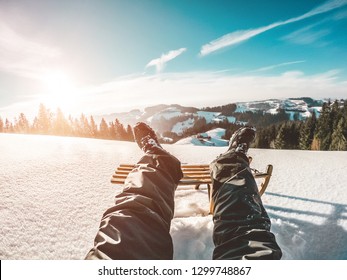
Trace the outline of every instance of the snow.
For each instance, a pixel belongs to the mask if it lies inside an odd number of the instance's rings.
[[[186,138],[184,138],[176,142],[175,145],[184,145],[205,146],[228,146],[229,141],[227,140],[221,139],[225,134],[225,129],[221,128],[218,128],[214,129],[204,133],[200,133],[200,137],[195,136],[191,136]]]
[[[203,146],[213,146],[213,144],[208,142],[206,141],[208,140],[199,140],[196,136],[192,136],[190,137],[184,138],[176,142],[175,145],[186,145]]]
[[[236,105],[238,106],[237,107],[235,111],[237,113],[243,113],[250,110],[247,106],[246,104],[240,103]]]
[[[273,115],[278,114],[278,108],[271,108],[273,109],[269,109],[269,110],[265,112],[271,114]]]
[[[220,112],[212,112],[202,111],[198,111],[197,114],[198,117],[201,118],[205,118],[206,122],[208,123],[212,123],[215,118],[221,114]]]
[[[205,133],[205,135],[209,136],[213,138],[220,139],[225,135],[225,129],[221,128],[218,128],[211,130]]]
[[[103,212],[113,204],[113,197],[121,188],[110,183],[110,178],[117,164],[125,162],[135,162],[142,154],[135,143],[77,138],[0,134],[1,157],[0,162],[0,259],[82,259],[91,247]],[[345,189],[347,152],[325,152],[251,149],[249,153],[253,158],[252,167],[262,170],[270,163],[274,165],[274,172],[267,191],[262,198],[272,222],[272,229],[284,253],[283,259],[347,259],[347,193]],[[174,244],[174,259],[210,259],[213,251],[212,232],[213,225],[211,216],[207,215],[208,203],[206,187],[198,191],[187,187],[176,191],[176,202],[175,217],[172,222],[171,231]],[[189,145],[163,145],[184,163],[208,163],[225,150],[225,147],[200,147]]]
[[[228,122],[231,123],[235,123],[236,122],[236,118],[234,117],[227,117]]]
[[[182,135],[185,130],[194,126],[194,118],[190,118],[186,120],[181,122],[176,123],[173,127],[171,131],[179,135]]]
[[[311,107],[310,110],[311,108],[312,112],[314,112],[317,118],[319,117],[322,109],[321,107]]]

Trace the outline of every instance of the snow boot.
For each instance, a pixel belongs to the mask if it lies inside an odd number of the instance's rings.
[[[142,150],[146,153],[148,153],[165,152],[164,148],[160,145],[157,137],[154,131],[151,127],[146,124],[142,122],[138,122],[133,128],[135,141]]]
[[[253,127],[247,126],[239,128],[236,132],[235,130],[234,134],[230,138],[228,151],[233,150],[236,152],[240,152],[245,154],[246,155],[250,146],[250,144],[254,141],[256,129]]]

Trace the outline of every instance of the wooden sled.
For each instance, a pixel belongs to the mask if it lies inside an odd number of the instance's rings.
[[[211,194],[210,187],[212,182],[211,181],[209,166],[210,165],[204,164],[200,165],[182,165],[181,168],[184,176],[180,181],[178,185],[181,186],[193,186],[196,190],[200,189],[200,185],[206,185],[207,187],[209,199],[211,202]],[[260,196],[263,195],[269,183],[272,173],[273,169],[273,165],[267,165],[265,172],[261,172],[255,169],[252,169],[252,173],[257,183]],[[116,184],[124,184],[125,180],[129,174],[135,166],[134,164],[120,164],[117,168],[111,179],[111,183]],[[212,212],[213,206],[210,202],[210,213]]]

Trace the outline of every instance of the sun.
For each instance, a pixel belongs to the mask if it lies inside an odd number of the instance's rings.
[[[48,105],[51,106],[68,108],[75,103],[77,95],[77,88],[74,84],[72,80],[70,75],[68,75],[65,71],[61,70],[50,70],[43,73],[40,77],[42,83],[43,89],[43,102]]]

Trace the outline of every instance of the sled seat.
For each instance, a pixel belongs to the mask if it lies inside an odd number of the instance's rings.
[[[210,189],[211,179],[210,174],[209,165],[205,164],[199,165],[182,165],[181,167],[183,174],[183,178],[179,182],[178,186],[186,185],[193,186],[196,190],[200,189],[200,185],[206,185],[209,193]],[[267,165],[265,172],[261,172],[255,169],[252,169],[252,173],[257,183],[260,195],[264,194],[265,191],[269,183],[272,173],[273,169],[273,165]],[[116,169],[111,179],[111,183],[116,184],[124,184],[125,180],[130,172],[132,171],[136,164],[120,164]]]

